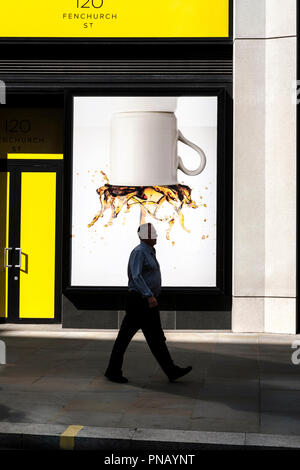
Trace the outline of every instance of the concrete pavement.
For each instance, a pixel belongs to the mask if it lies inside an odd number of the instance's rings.
[[[87,431],[91,439],[94,428],[95,435],[112,430],[126,436],[132,444],[138,435],[156,436],[161,432],[158,442],[167,441],[168,434],[173,443],[191,439],[200,445],[206,442],[219,445],[220,441],[214,433],[223,433],[224,442],[233,438],[234,445],[244,446],[246,442],[280,442],[281,438],[297,447],[300,442],[300,365],[292,364],[292,345],[300,336],[261,334],[233,334],[229,332],[195,332],[165,331],[168,345],[175,362],[180,366],[193,365],[193,371],[175,383],[169,383],[150,352],[142,334],[138,332],[127,350],[122,373],[130,380],[128,384],[116,384],[108,381],[103,375],[117,331],[81,330],[65,330],[59,325],[7,325],[0,325],[0,338],[6,345],[6,365],[0,365],[0,434],[4,440],[5,428],[11,439],[19,424],[23,427],[19,434],[24,437],[24,429],[39,425],[59,427],[58,435],[71,426],[81,426],[78,435],[83,437]],[[43,428],[44,435],[49,435],[48,428]]]

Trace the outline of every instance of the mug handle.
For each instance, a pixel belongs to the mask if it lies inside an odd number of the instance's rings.
[[[201,158],[200,164],[198,168],[194,170],[188,170],[184,165],[182,160],[180,156],[178,156],[178,168],[183,172],[188,175],[193,176],[195,176],[201,173],[204,169],[206,165],[206,156],[203,150],[195,144],[191,142],[183,136],[183,135],[179,129],[178,131],[178,140],[184,143],[192,148],[200,155],[200,160]]]

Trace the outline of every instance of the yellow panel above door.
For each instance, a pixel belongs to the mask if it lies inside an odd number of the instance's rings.
[[[19,314],[20,318],[35,318],[39,319],[54,318],[55,310],[55,243],[56,221],[56,172],[21,172],[21,210],[20,233],[21,262],[20,275],[20,301]]]
[[[43,160],[47,159],[54,160],[62,160],[63,158],[63,154],[47,154],[37,153],[33,154],[33,153],[28,154],[16,153],[8,153],[7,155],[7,159],[34,159]]]

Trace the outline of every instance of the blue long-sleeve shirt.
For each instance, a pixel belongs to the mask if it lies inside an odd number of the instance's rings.
[[[129,290],[133,290],[139,292],[143,297],[148,297],[152,296],[156,297],[159,295],[161,288],[161,276],[160,267],[155,254],[155,249],[146,243],[141,241],[139,245],[133,249],[130,255],[128,266],[128,277],[129,281],[128,284]]]

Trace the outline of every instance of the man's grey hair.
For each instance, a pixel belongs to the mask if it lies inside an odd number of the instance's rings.
[[[140,225],[137,231],[138,233],[138,235],[141,240],[148,239],[156,239],[157,237],[157,233],[155,227],[150,223],[146,223]]]

